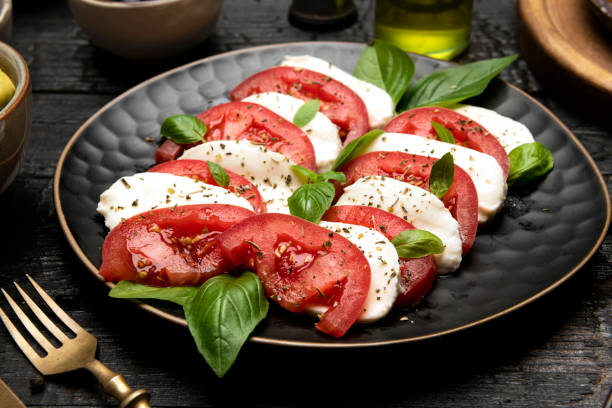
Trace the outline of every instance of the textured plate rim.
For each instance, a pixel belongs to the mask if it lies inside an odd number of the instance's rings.
[[[361,343],[352,342],[344,343],[322,343],[305,341],[272,339],[266,337],[252,336],[248,339],[253,342],[277,345],[314,348],[356,348],[387,345],[420,341],[438,337],[465,330],[482,324],[503,316],[524,306],[547,294],[574,275],[594,254],[603,242],[609,227],[612,209],[609,194],[604,179],[596,164],[588,152],[577,138],[561,120],[545,106],[522,90],[502,80],[503,84],[511,88],[540,107],[550,117],[555,121],[577,146],[597,175],[597,179],[604,193],[606,210],[606,217],[602,230],[593,247],[576,266],[552,284],[528,298],[503,310],[475,321],[449,329],[425,335],[393,340],[376,341]],[[223,53],[197,60],[161,73],[138,84],[119,95],[106,104],[84,122],[68,141],[58,161],[53,182],[53,194],[55,207],[60,225],[71,247],[81,261],[94,276],[110,289],[115,285],[105,281],[95,266],[85,254],[74,237],[66,221],[61,202],[59,192],[62,171],[64,162],[74,144],[91,122],[116,103],[128,96],[135,91],[161,78],[186,69],[192,66],[204,63],[231,55],[240,53],[298,45],[316,44],[333,46],[350,44],[355,45],[366,45],[358,42],[322,41],[309,41],[307,42],[291,42],[251,47]],[[178,317],[137,300],[129,300],[144,310],[164,319],[183,326],[187,326],[185,319]],[[430,56],[426,58],[438,61]]]

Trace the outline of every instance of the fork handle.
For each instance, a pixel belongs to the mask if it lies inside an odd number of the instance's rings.
[[[135,391],[130,388],[123,376],[111,370],[98,360],[94,359],[84,367],[88,370],[97,378],[103,389],[107,394],[112,396],[120,402],[119,408],[150,408],[149,402],[150,396],[146,390],[140,389]]]

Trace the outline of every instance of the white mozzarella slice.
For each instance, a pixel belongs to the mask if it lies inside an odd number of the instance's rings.
[[[229,140],[227,141],[214,141],[201,144],[185,151],[179,159],[209,160],[217,163],[226,169],[234,172],[244,177],[255,185],[266,204],[267,212],[289,214],[287,200],[295,190],[302,185],[301,179],[290,167],[295,164],[281,154],[269,150],[259,145],[255,145],[246,140]]]
[[[458,223],[435,195],[423,189],[389,177],[369,176],[359,179],[351,185],[345,188],[336,205],[359,205],[382,209],[402,218],[417,228],[428,231],[436,235],[444,243],[444,249],[442,253],[433,256],[439,274],[454,272],[459,267],[462,257],[462,249]]]
[[[342,149],[342,143],[339,136],[337,127],[323,114],[318,112],[312,120],[306,125],[302,129],[308,136],[313,146],[316,158],[317,168],[318,172],[321,173],[330,170],[337,156]],[[292,122],[296,113],[304,103],[302,100],[288,95],[272,92],[256,94],[243,99],[244,102],[249,102],[258,104],[272,111],[282,117],[287,121]]]
[[[340,223],[322,221],[319,225],[345,237],[360,249],[368,261],[371,272],[371,284],[362,311],[357,320],[358,323],[371,323],[385,316],[391,309],[398,294],[398,285],[400,273],[398,255],[392,243],[377,231],[363,226]],[[326,306],[313,306],[307,308],[307,312],[321,314],[326,310]]]
[[[133,216],[153,209],[194,204],[207,204],[218,203],[235,205],[253,210],[249,202],[226,189],[208,184],[189,178],[165,173],[146,172],[124,177],[117,181],[101,194],[97,209],[98,213],[104,216],[106,226],[111,229],[123,221]]]
[[[516,147],[523,144],[535,142],[533,136],[527,127],[521,123],[505,116],[499,114],[495,111],[480,107],[468,105],[459,104],[451,107],[451,109],[477,122],[489,131],[500,143],[508,153]]]
[[[361,154],[376,151],[397,151],[437,158],[441,158],[445,153],[450,152],[456,164],[469,174],[475,186],[478,196],[478,223],[484,223],[490,220],[502,206],[507,192],[507,186],[503,171],[497,161],[491,156],[468,148],[418,136],[398,133],[383,133],[363,149],[357,153]]]
[[[390,121],[393,117],[395,108],[391,97],[386,91],[374,85],[359,79],[324,60],[307,55],[300,56],[285,56],[280,65],[306,69],[326,75],[340,82],[355,92],[363,101],[366,107],[368,114],[370,127],[375,128],[382,127]]]

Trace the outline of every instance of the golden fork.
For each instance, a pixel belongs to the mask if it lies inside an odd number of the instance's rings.
[[[27,331],[46,352],[46,356],[42,357],[34,350],[0,307],[0,317],[13,338],[22,351],[39,372],[45,375],[58,374],[82,368],[89,370],[95,376],[102,386],[105,392],[120,401],[120,408],[150,408],[148,392],[142,389],[134,391],[129,387],[123,376],[111,370],[95,358],[95,354],[97,347],[97,339],[85,330],[67,315],[30,276],[26,275],[37,292],[47,305],[55,314],[76,336],[71,339],[53,323],[48,317],[15,281],[14,285],[33,313],[54,337],[62,344],[57,349],[38,329],[4,289],[1,289],[11,307]]]

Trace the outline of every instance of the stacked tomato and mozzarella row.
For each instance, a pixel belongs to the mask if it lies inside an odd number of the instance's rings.
[[[340,338],[355,322],[370,323],[382,318],[395,306],[414,306],[430,291],[437,273],[450,273],[456,270],[474,242],[478,225],[490,220],[501,207],[505,198],[509,150],[534,140],[525,126],[483,108],[459,104],[451,109],[435,107],[412,109],[395,117],[391,97],[381,89],[360,80],[325,61],[309,56],[286,57],[281,65],[250,76],[230,92],[233,102],[218,105],[195,116],[208,127],[203,142],[185,146],[166,139],[155,154],[158,164],[146,172],[120,178],[101,195],[98,209],[110,231],[104,243],[101,273],[108,281],[129,280],[155,286],[198,285],[217,274],[253,268],[261,280],[266,294],[287,310],[318,315],[317,329]],[[353,159],[338,169],[346,174],[346,184],[338,184],[334,204],[323,216],[319,226],[289,214],[288,198],[307,181],[293,169],[296,164],[320,173],[331,169],[343,146],[375,127],[385,131],[355,154]],[[401,232],[415,228],[432,232],[444,243],[441,253],[414,259],[400,258],[391,240]],[[429,179],[434,163],[447,152],[454,158],[454,181],[441,198],[429,192]],[[291,122],[305,101],[319,99],[319,112],[301,129]],[[431,122],[440,123],[452,133],[456,143],[441,142]],[[208,162],[222,166],[230,180],[220,185]]]

